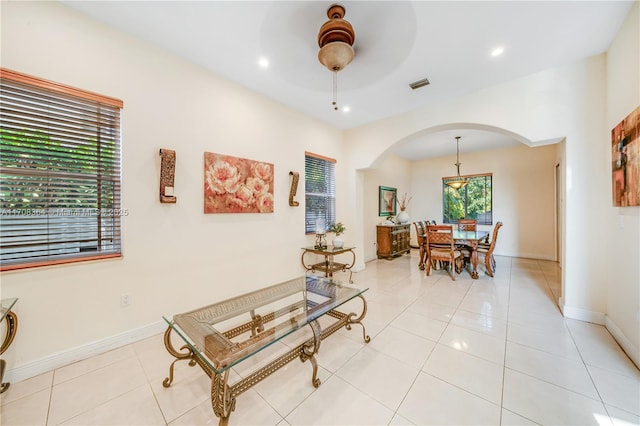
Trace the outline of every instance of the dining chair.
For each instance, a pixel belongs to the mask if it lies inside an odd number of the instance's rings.
[[[487,243],[482,242],[478,244],[477,252],[479,257],[482,256],[484,257],[484,261],[486,272],[490,277],[494,277],[494,272],[496,268],[496,263],[493,254],[497,240],[499,230],[503,225],[502,221],[498,221],[495,226],[493,230],[491,241]]]
[[[464,219],[460,218],[458,222],[458,231],[476,231],[477,221],[474,219]],[[463,244],[458,244],[456,248],[463,253],[464,267],[470,262],[470,248]]]
[[[413,222],[416,228],[416,232],[418,237],[418,243],[420,250],[420,261],[421,269],[424,269],[424,265],[427,261],[426,250],[426,230],[428,225],[436,225],[435,220],[427,220],[425,221]],[[434,260],[430,262],[434,270],[440,269],[440,261]]]
[[[455,281],[455,274],[461,272],[463,268],[463,261],[461,252],[455,248],[453,236],[453,225],[428,225],[426,235],[426,252],[427,256],[426,263],[426,275],[430,275],[430,272],[433,262],[440,261],[442,268],[446,269],[453,281]]]
[[[458,229],[462,231],[476,231],[477,220],[473,219],[459,219],[458,224]]]
[[[413,222],[415,227],[417,238],[418,236],[418,242],[420,245],[421,239],[419,238],[423,238],[426,232],[426,221],[417,221]]]
[[[424,260],[425,256],[425,247],[426,221],[415,221],[413,223],[415,228],[418,247],[419,247],[420,259],[420,265],[423,265]]]

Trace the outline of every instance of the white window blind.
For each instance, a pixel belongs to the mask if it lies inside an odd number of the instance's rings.
[[[336,160],[307,152],[305,154],[305,233],[315,233],[315,224],[318,219],[323,220],[326,228],[335,222],[335,166]]]
[[[0,267],[5,270],[90,259],[119,256],[121,252],[121,217],[127,213],[121,207],[120,110],[123,106],[121,101],[3,69],[0,79]]]

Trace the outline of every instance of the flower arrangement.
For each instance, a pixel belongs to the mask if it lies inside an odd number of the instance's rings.
[[[410,195],[407,199],[407,193],[405,192],[402,198],[398,199],[397,202],[399,207],[401,211],[405,211],[409,204],[412,199],[412,198]]]
[[[346,231],[346,227],[340,222],[339,222],[332,224],[329,228],[329,232],[333,232],[337,234],[335,235],[339,235],[345,232]]]

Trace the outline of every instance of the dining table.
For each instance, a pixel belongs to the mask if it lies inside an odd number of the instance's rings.
[[[478,257],[477,250],[479,242],[488,237],[489,233],[488,231],[464,231],[453,228],[453,234],[454,244],[457,246],[466,246],[470,252],[470,260],[472,268],[470,274],[473,279],[478,279],[479,275],[477,271]],[[427,252],[426,247],[427,241],[426,234],[417,236],[420,243],[420,261],[419,266],[420,270],[425,270],[426,254]]]

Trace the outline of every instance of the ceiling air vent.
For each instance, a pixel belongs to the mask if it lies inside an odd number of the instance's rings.
[[[430,84],[429,80],[426,78],[419,80],[409,84],[410,88],[414,90]]]

